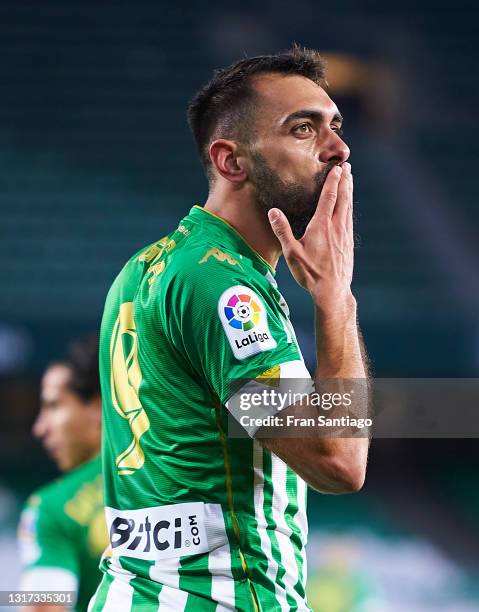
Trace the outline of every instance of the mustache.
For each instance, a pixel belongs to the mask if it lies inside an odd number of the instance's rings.
[[[251,156],[254,163],[250,178],[255,190],[255,198],[258,206],[265,214],[273,207],[277,207],[283,211],[289,222],[294,236],[299,239],[303,234],[310,220],[316,211],[325,181],[332,168],[338,165],[339,160],[336,158],[329,161],[316,173],[312,175],[307,184],[302,181],[285,181],[278,172],[272,169],[264,157],[258,151],[253,151]]]
[[[296,206],[285,213],[287,217],[294,235],[296,239],[300,239],[303,235],[308,225],[315,213],[318,207],[321,194],[327,177],[332,168],[339,164],[335,162],[331,162],[314,176],[314,187],[307,198],[301,186],[297,186],[297,202],[302,200],[303,206]]]
[[[325,168],[320,171],[315,175],[315,179],[314,179],[317,186],[321,186],[321,188],[322,188],[327,177],[329,173],[332,169],[338,165],[341,165],[334,162],[329,162]]]

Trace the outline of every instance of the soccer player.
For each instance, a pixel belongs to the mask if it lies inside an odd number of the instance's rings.
[[[189,120],[209,182],[209,197],[204,207],[195,206],[170,234],[134,255],[116,278],[107,297],[101,330],[100,367],[104,413],[103,445],[106,514],[113,556],[102,560],[104,577],[90,605],[90,612],[213,610],[309,610],[305,595],[306,485],[326,493],[349,493],[362,488],[369,440],[362,438],[259,439],[253,427],[242,440],[228,436],[228,411],[232,394],[229,383],[233,379],[278,378],[309,378],[286,307],[275,280],[275,267],[282,253],[296,281],[310,293],[316,313],[317,379],[366,377],[356,316],[356,302],[350,287],[353,270],[352,174],[347,159],[350,152],[341,137],[341,115],[325,90],[324,64],[317,52],[296,47],[286,53],[245,59],[217,73],[189,104]]]
[[[98,366],[98,338],[89,336],[74,343],[67,359],[50,365],[44,374],[41,385],[41,408],[33,427],[33,434],[41,439],[47,451],[64,475],[38,490],[28,499],[22,514],[19,527],[19,542],[24,569],[21,590],[62,591],[74,591],[75,609],[79,611],[86,610],[88,602],[100,581],[101,573],[98,568],[101,555],[108,543],[104,514],[100,452],[101,432],[101,401]],[[38,612],[61,612],[61,607],[40,605]],[[25,610],[37,612],[37,606],[30,606]]]

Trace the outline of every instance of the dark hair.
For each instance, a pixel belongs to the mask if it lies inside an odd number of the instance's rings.
[[[307,49],[295,44],[290,50],[273,55],[266,55],[243,59],[224,69],[215,71],[211,80],[195,94],[188,107],[187,115],[190,128],[192,132],[206,173],[211,178],[211,161],[209,157],[209,146],[211,141],[218,137],[235,138],[247,142],[250,138],[251,111],[255,100],[255,93],[251,85],[252,77],[262,74],[273,73],[304,76],[322,87],[326,86],[324,61],[316,50]]]
[[[97,334],[89,334],[79,339],[70,345],[68,353],[64,363],[70,369],[71,375],[70,380],[68,385],[71,391],[79,397],[84,403],[88,403],[96,397],[100,395],[99,360],[99,354],[98,349],[99,343]]]

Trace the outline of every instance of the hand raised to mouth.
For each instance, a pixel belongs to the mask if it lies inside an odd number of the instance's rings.
[[[354,265],[353,212],[353,181],[350,164],[346,162],[341,166],[333,167],[327,177],[315,212],[308,225],[303,236],[299,240],[295,239],[288,221],[283,212],[276,208],[270,210],[268,214],[272,229],[281,244],[283,254],[294,278],[301,286],[310,292],[316,305],[327,310],[338,306],[338,300],[349,297]]]

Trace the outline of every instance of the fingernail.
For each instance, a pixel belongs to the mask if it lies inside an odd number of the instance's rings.
[[[351,166],[350,163],[346,162],[343,165],[344,168],[349,174],[351,170]]]
[[[342,168],[340,166],[336,165],[334,169],[335,173],[338,175],[340,175],[342,172]]]
[[[279,211],[276,209],[272,209],[268,211],[268,217],[271,223],[279,219]]]

